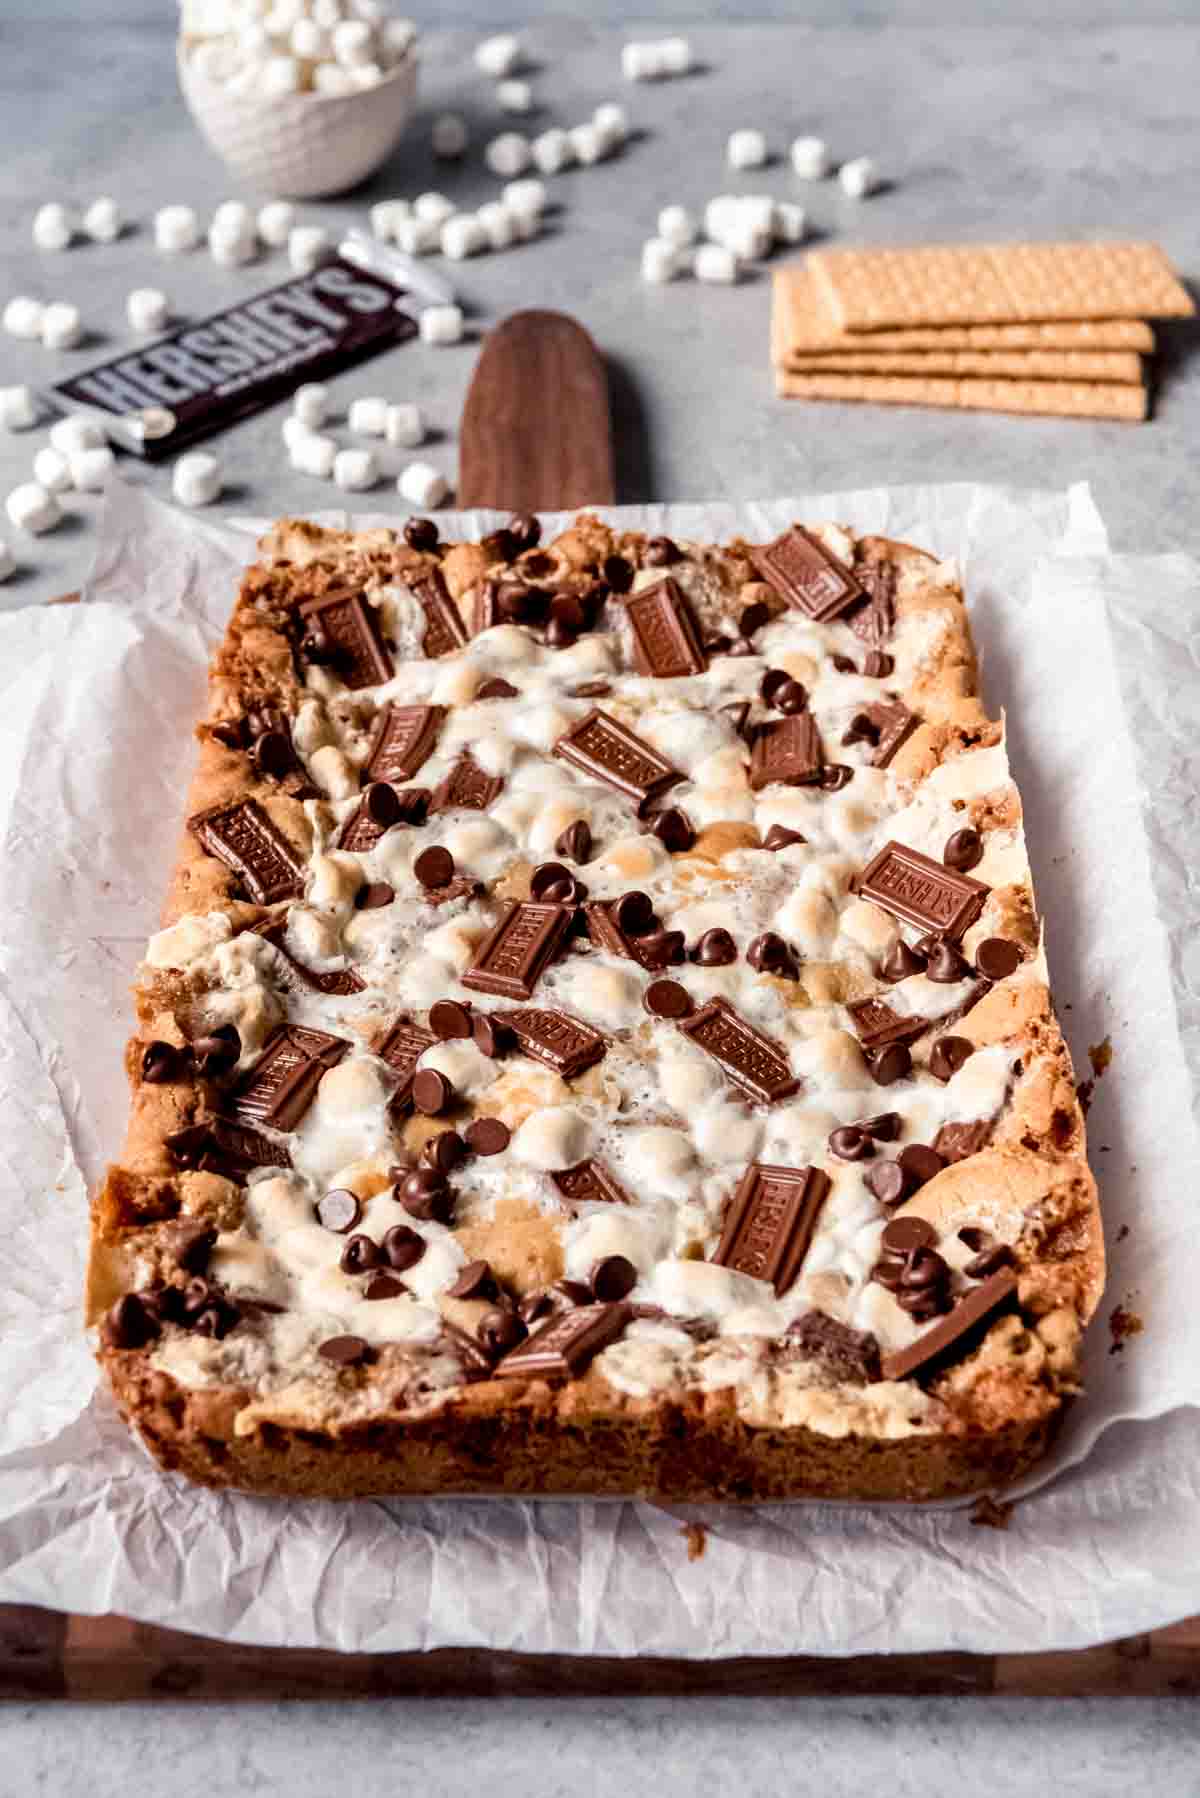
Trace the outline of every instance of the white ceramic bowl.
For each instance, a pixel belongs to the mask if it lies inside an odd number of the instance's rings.
[[[417,58],[410,53],[375,86],[344,96],[304,92],[266,98],[235,94],[201,74],[180,43],[177,54],[179,81],[185,100],[204,137],[244,185],[276,197],[311,198],[343,192],[370,176],[393,150],[413,112],[417,85]]]

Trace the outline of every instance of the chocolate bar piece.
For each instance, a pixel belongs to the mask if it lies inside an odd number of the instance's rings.
[[[568,906],[534,902],[513,902],[478,948],[473,964],[461,977],[462,984],[472,990],[523,1000],[531,998],[540,976],[560,948],[571,923],[572,911]]]
[[[975,1346],[995,1317],[1015,1300],[1018,1281],[1012,1270],[1005,1268],[993,1274],[958,1300],[952,1311],[906,1348],[884,1355],[882,1362],[882,1379],[890,1381],[902,1380],[917,1372],[928,1377],[952,1361],[960,1358]]]
[[[291,1157],[285,1145],[273,1141],[260,1131],[221,1117],[214,1117],[209,1121],[210,1145],[201,1156],[198,1164],[201,1170],[219,1173],[236,1181],[243,1181],[247,1173],[257,1166],[292,1167]]]
[[[308,967],[291,954],[286,945],[287,919],[282,917],[270,920],[255,927],[256,933],[271,943],[305,986],[325,994],[335,996],[349,996],[365,990],[365,983],[353,969],[319,972]]]
[[[467,629],[439,571],[435,569],[411,580],[410,587],[420,604],[425,616],[425,629],[422,642],[423,653],[427,659],[435,659],[464,646],[469,640]]]
[[[263,1124],[285,1133],[293,1130],[303,1117],[325,1072],[337,1064],[349,1050],[350,1043],[328,1033],[295,1025],[285,1025],[275,1030],[267,1041],[259,1060],[229,1096],[229,1106],[238,1121],[252,1125]]]
[[[856,605],[846,616],[846,621],[856,635],[874,649],[885,649],[895,627],[896,572],[892,564],[864,561],[854,571],[867,595],[864,603]]]
[[[554,754],[593,778],[634,800],[641,816],[650,803],[683,779],[683,774],[636,734],[598,708],[594,709],[554,744]]]
[[[983,883],[953,871],[917,851],[892,840],[875,855],[858,882],[859,896],[876,904],[897,918],[931,932],[957,939],[974,923],[981,913],[990,889]]]
[[[401,1114],[412,1107],[412,1083],[420,1055],[438,1040],[433,1032],[415,1024],[408,1016],[402,1016],[395,1021],[374,1052],[401,1078],[391,1101],[392,1110]]]
[[[899,749],[917,727],[920,720],[900,701],[870,704],[864,709],[878,735],[871,757],[871,765],[880,768],[887,767]]]
[[[250,799],[224,805],[216,805],[190,817],[187,826],[206,850],[238,876],[253,901],[264,906],[303,895],[305,867],[290,841],[277,829],[258,802]]]
[[[589,1025],[565,1013],[551,1009],[524,1008],[502,1014],[502,1022],[511,1028],[524,1054],[544,1063],[566,1079],[571,1079],[604,1057],[607,1046],[606,1039]]]
[[[860,1384],[872,1383],[880,1378],[880,1354],[878,1342],[873,1333],[857,1330],[821,1312],[813,1310],[804,1313],[789,1326],[788,1337],[805,1356],[823,1363],[842,1380]]]
[[[884,1000],[870,997],[848,1004],[847,1008],[860,1042],[867,1050],[873,1050],[891,1043],[913,1041],[931,1027],[935,1020],[897,1014]]]
[[[749,778],[752,789],[758,791],[772,783],[795,785],[815,784],[820,781],[824,760],[818,728],[810,712],[803,711],[759,727],[753,740]]]
[[[799,525],[794,525],[771,543],[754,548],[750,554],[761,577],[791,605],[814,621],[825,623],[839,617],[864,597],[862,589],[849,569],[828,552],[819,541]]]
[[[986,1146],[993,1132],[993,1120],[975,1120],[971,1121],[943,1124],[935,1135],[932,1146],[946,1162],[958,1161],[976,1153]]]
[[[494,1371],[495,1377],[514,1377],[550,1379],[576,1377],[583,1372],[594,1357],[619,1337],[632,1317],[632,1307],[626,1302],[581,1306],[562,1313],[539,1328],[501,1360]]]
[[[642,674],[659,678],[674,678],[703,673],[707,665],[694,615],[683,592],[675,581],[669,578],[629,596],[624,605],[633,631],[636,666]]]
[[[385,782],[399,786],[413,779],[433,751],[446,713],[445,706],[389,704],[382,709],[376,720],[363,771],[364,782]]]
[[[793,1074],[786,1054],[780,1047],[742,1018],[725,998],[717,995],[693,1015],[680,1021],[677,1027],[721,1064],[730,1080],[754,1100],[770,1104],[797,1091],[801,1083]]]
[[[300,607],[300,615],[307,628],[319,630],[330,648],[332,668],[347,687],[354,690],[388,682],[393,672],[392,660],[382,641],[376,612],[360,591],[345,590],[325,595]]]
[[[430,815],[453,808],[462,808],[487,811],[504,788],[503,777],[487,775],[467,753],[458,760],[448,774],[433,792],[428,807]]]
[[[620,1185],[605,1164],[596,1158],[590,1158],[570,1168],[558,1171],[551,1175],[554,1184],[567,1200],[575,1204],[592,1201],[626,1204],[632,1203],[630,1196]]]
[[[812,1167],[799,1168],[752,1163],[745,1172],[728,1209],[714,1263],[771,1283],[780,1297],[796,1280],[812,1238],[818,1216],[831,1187],[828,1175]]]

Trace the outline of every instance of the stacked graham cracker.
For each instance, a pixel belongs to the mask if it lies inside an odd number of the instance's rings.
[[[1141,241],[819,250],[775,275],[771,351],[781,396],[1140,421],[1147,415],[1147,394],[1143,358],[1155,348],[1150,318],[1190,316],[1195,308],[1159,246]]]

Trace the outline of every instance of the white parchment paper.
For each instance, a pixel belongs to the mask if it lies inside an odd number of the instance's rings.
[[[127,1104],[121,1052],[128,1027],[127,985],[155,918],[175,847],[208,654],[223,630],[252,534],[184,517],[130,488],[113,491],[85,605],[0,616],[0,1540],[0,1599],[92,1613],[107,1611],[245,1642],[379,1652],[460,1644],[529,1651],[696,1656],[1063,1648],[1146,1629],[1200,1609],[1200,1373],[1200,942],[1191,858],[1200,763],[1200,568],[1183,557],[1114,558],[1087,491],[1025,494],[960,485],[793,498],[764,505],[626,508],[624,520],[680,536],[771,535],[794,517],[833,517],[962,559],[990,704],[1006,706],[1058,1005],[1082,1075],[1090,1046],[1112,1039],[1112,1069],[1097,1084],[1089,1134],[1105,1207],[1111,1283],[1087,1352],[1088,1395],[1074,1408],[1054,1456],[1029,1479],[1007,1532],[971,1527],[966,1510],[809,1505],[667,1509],[631,1502],[406,1501],[339,1506],[207,1493],[159,1473],[117,1419],[78,1330],[88,1189],[119,1142]],[[1103,1319],[1118,1301],[1135,1309],[1147,1328],[1116,1355]],[[689,1562],[683,1519],[707,1525],[707,1552]],[[486,528],[486,514],[444,520],[448,532]]]

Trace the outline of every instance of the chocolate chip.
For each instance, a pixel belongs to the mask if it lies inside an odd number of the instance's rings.
[[[405,1272],[418,1263],[424,1255],[427,1246],[424,1238],[409,1226],[398,1224],[389,1228],[382,1239],[381,1247],[383,1256],[391,1268],[398,1272]]]
[[[853,716],[841,739],[843,746],[849,746],[862,740],[877,746],[880,736],[880,729],[867,711],[861,711]]]
[[[235,1307],[225,1304],[215,1303],[206,1305],[195,1314],[191,1321],[191,1327],[196,1334],[220,1340],[229,1332],[240,1319],[240,1315]]]
[[[161,1328],[157,1318],[144,1302],[141,1294],[127,1293],[117,1300],[106,1315],[102,1329],[102,1336],[107,1346],[123,1350],[140,1348],[160,1334]]]
[[[634,1264],[623,1255],[613,1254],[602,1258],[591,1268],[590,1279],[591,1291],[596,1301],[610,1303],[617,1302],[626,1297],[636,1284],[638,1276]]]
[[[616,927],[627,937],[640,937],[652,929],[655,921],[653,906],[649,896],[642,891],[634,890],[625,893],[612,903],[611,912]]]
[[[993,1238],[989,1232],[979,1227],[967,1226],[958,1230],[957,1235],[964,1245],[975,1253],[979,1253],[992,1244]]]
[[[912,1064],[910,1051],[904,1043],[894,1043],[882,1048],[869,1058],[870,1071],[875,1084],[888,1085],[907,1076],[911,1071]]]
[[[366,788],[362,802],[365,813],[379,829],[385,830],[402,820],[403,807],[396,789],[386,782],[374,782]]]
[[[440,846],[432,846],[420,852],[413,865],[413,872],[419,883],[427,889],[433,889],[447,885],[454,876],[456,864],[450,850]]]
[[[834,654],[831,658],[833,668],[840,673],[846,674],[857,673],[857,667],[853,659],[841,654]]]
[[[908,1216],[901,1218],[894,1218],[885,1226],[881,1236],[881,1246],[884,1252],[894,1258],[906,1260],[913,1251],[933,1247],[938,1239],[937,1230],[925,1219],[915,1216]]]
[[[886,678],[894,672],[894,657],[882,651],[872,650],[865,657],[862,673],[866,676],[872,678]]]
[[[858,1127],[865,1131],[876,1141],[894,1141],[901,1131],[902,1121],[899,1113],[893,1111],[858,1121]]]
[[[247,734],[245,720],[239,719],[225,720],[212,724],[209,728],[209,734],[223,746],[232,750],[244,749]]]
[[[357,910],[373,910],[389,906],[395,899],[395,889],[387,882],[371,882],[360,887],[356,893],[354,903]]]
[[[759,685],[759,695],[764,704],[772,707],[775,703],[775,695],[791,681],[792,677],[783,669],[769,669],[764,672]]]
[[[494,1015],[476,1013],[472,1021],[472,1039],[482,1054],[494,1059],[499,1058],[514,1041],[512,1029]],[[471,1136],[468,1129],[468,1141]]]
[[[400,790],[397,795],[401,806],[401,822],[409,825],[418,826],[424,823],[432,796],[428,788],[414,787]]]
[[[874,1155],[874,1144],[869,1134],[859,1126],[850,1125],[837,1128],[829,1135],[828,1145],[831,1152],[841,1160],[852,1161],[867,1159]]]
[[[318,1346],[318,1352],[322,1357],[338,1366],[350,1366],[364,1363],[371,1358],[371,1350],[366,1341],[360,1337],[353,1335],[341,1335],[326,1340]]]
[[[984,1279],[1006,1267],[1014,1265],[1015,1257],[1012,1247],[1002,1242],[980,1253],[964,1266],[963,1271],[966,1276],[973,1279]]]
[[[562,887],[570,897],[574,893],[575,880],[570,870],[560,863],[549,861],[540,864],[534,868],[530,882],[530,893],[533,900],[540,902],[556,902],[552,897],[552,889]]]
[[[930,954],[925,974],[931,982],[941,984],[955,984],[967,977],[971,970],[955,946],[949,941],[942,939],[935,944]]]
[[[435,521],[426,517],[414,517],[407,520],[403,529],[403,535],[410,548],[421,552],[430,553],[437,548],[439,541],[439,528]]]
[[[878,965],[880,979],[893,984],[925,971],[927,958],[900,938],[887,951]]]
[[[746,960],[754,970],[791,980],[798,980],[799,970],[794,953],[778,933],[767,931],[752,940],[746,952]]]
[[[974,1045],[964,1038],[951,1035],[941,1037],[934,1045],[929,1057],[929,1072],[938,1080],[945,1083],[961,1068],[974,1052]]]
[[[579,632],[560,616],[552,616],[546,628],[545,639],[547,646],[556,649],[567,649],[573,647],[578,639]]]
[[[711,654],[726,653],[735,658],[743,658],[753,656],[756,652],[752,643],[749,639],[744,637],[732,642],[727,637],[720,637],[705,645]]]
[[[319,666],[333,663],[337,659],[338,653],[328,633],[317,617],[311,617],[307,622],[304,634],[300,643],[301,654],[308,662]]]
[[[580,682],[568,690],[570,696],[584,698],[604,697],[610,694],[612,690],[610,682],[600,679]]]
[[[652,981],[643,992],[643,1005],[651,1015],[665,1019],[679,1019],[690,1015],[694,1008],[692,999],[685,988],[677,982],[667,979]]]
[[[989,980],[998,981],[1012,974],[1021,963],[1022,957],[1019,947],[1011,941],[998,937],[984,939],[975,952],[976,969]]]
[[[195,1168],[212,1145],[212,1134],[208,1125],[201,1123],[186,1126],[177,1131],[169,1133],[164,1137],[164,1145],[181,1168]]]
[[[641,937],[638,944],[639,952],[647,967],[656,970],[683,962],[685,955],[685,939],[682,931],[658,928]]]
[[[930,1180],[947,1166],[945,1159],[934,1149],[924,1144],[910,1144],[900,1151],[898,1158],[899,1164],[913,1186],[918,1187]]]
[[[823,791],[836,791],[845,787],[853,779],[854,768],[844,764],[827,764],[822,768],[818,784]]]
[[[510,519],[507,528],[518,553],[523,553],[536,547],[541,537],[541,525],[539,520],[532,512],[515,513]]]
[[[361,1215],[360,1203],[355,1194],[347,1189],[332,1189],[324,1194],[315,1204],[314,1209],[317,1220],[324,1228],[335,1233],[343,1234],[353,1229]]]
[[[774,707],[786,715],[794,715],[804,710],[808,702],[808,694],[806,688],[800,682],[790,679],[776,690],[774,700]]]
[[[350,1275],[356,1275],[372,1271],[380,1264],[380,1250],[372,1238],[362,1233],[356,1233],[348,1238],[343,1248],[339,1263],[341,1270]]]
[[[454,1000],[437,1001],[430,1009],[428,1021],[430,1029],[439,1040],[471,1039],[473,1018],[470,1006]]]
[[[463,1267],[455,1281],[447,1290],[448,1296],[461,1299],[495,1299],[497,1295],[497,1285],[489,1263],[486,1259],[478,1259],[469,1262]]]
[[[468,1126],[465,1134],[468,1146],[476,1154],[490,1156],[503,1152],[509,1144],[511,1133],[508,1127],[501,1119],[494,1117],[477,1118]]]
[[[714,927],[704,932],[696,944],[689,952],[689,960],[703,966],[720,966],[729,965],[737,959],[736,943],[729,931],[721,927]]]
[[[925,1246],[917,1246],[909,1253],[901,1280],[901,1286],[911,1290],[931,1287],[941,1284],[948,1278],[949,1266],[935,1249]]]
[[[377,1272],[366,1284],[363,1290],[363,1299],[370,1301],[379,1301],[393,1298],[403,1295],[406,1290],[402,1282],[389,1272]]]
[[[528,1326],[547,1317],[553,1309],[553,1302],[549,1293],[543,1290],[525,1295],[517,1304],[517,1315]]]
[[[440,1071],[430,1068],[417,1071],[412,1083],[412,1101],[417,1110],[427,1116],[438,1116],[446,1110],[454,1098],[454,1088],[450,1080]]]
[[[505,527],[501,528],[484,536],[481,540],[480,547],[490,562],[511,562],[518,552],[517,540],[513,533]]]
[[[720,712],[728,718],[733,729],[737,735],[745,739],[751,710],[750,702],[745,700],[731,702],[720,707]]]
[[[745,606],[740,613],[737,623],[740,635],[745,639],[749,639],[769,622],[771,615],[770,610],[763,602],[755,601]]]
[[[559,1300],[563,1305],[576,1307],[589,1304],[592,1299],[591,1288],[586,1284],[568,1279],[562,1279],[554,1283],[551,1289],[552,1298]]]
[[[965,873],[976,867],[982,859],[984,850],[983,839],[979,832],[971,828],[964,828],[953,833],[945,844],[942,857],[944,865],[956,872]]]
[[[621,556],[611,555],[604,560],[602,571],[604,580],[614,593],[627,593],[632,586],[635,572],[631,563]]]
[[[695,841],[695,831],[685,813],[677,807],[668,807],[655,816],[650,827],[651,831],[671,854],[682,853],[690,849]]]
[[[515,1311],[494,1308],[483,1316],[477,1326],[476,1337],[482,1347],[497,1358],[507,1353],[523,1341],[528,1333],[525,1325]]]
[[[673,565],[682,559],[682,552],[677,544],[667,536],[658,536],[648,540],[644,547],[643,560],[647,566],[660,567]]]
[[[896,1161],[883,1161],[872,1166],[865,1175],[865,1183],[872,1194],[881,1204],[888,1206],[899,1204],[907,1195],[909,1184],[904,1171]]]
[[[217,1239],[216,1227],[196,1218],[181,1217],[171,1223],[166,1233],[166,1244],[170,1254],[180,1268],[191,1273],[202,1273],[206,1268]]]
[[[185,1056],[175,1045],[163,1040],[155,1039],[148,1043],[143,1053],[141,1065],[141,1077],[144,1082],[152,1084],[166,1084],[181,1078],[185,1068]]]
[[[586,864],[591,857],[593,842],[591,829],[585,820],[580,819],[568,826],[557,838],[554,846],[557,853],[568,857],[578,864]]]
[[[422,1165],[432,1168],[443,1174],[448,1174],[466,1158],[467,1145],[461,1135],[452,1130],[446,1130],[430,1138],[424,1143],[420,1152],[420,1161]]]
[[[393,1192],[398,1201],[409,1214],[421,1221],[448,1222],[453,1210],[453,1197],[445,1176],[434,1169],[420,1168],[408,1174]]]
[[[486,700],[515,697],[519,696],[519,690],[502,677],[493,677],[484,681],[476,691],[474,696],[476,700]]]
[[[807,840],[798,832],[780,824],[773,824],[769,828],[763,841],[763,848],[773,853],[795,844],[805,844]]]

